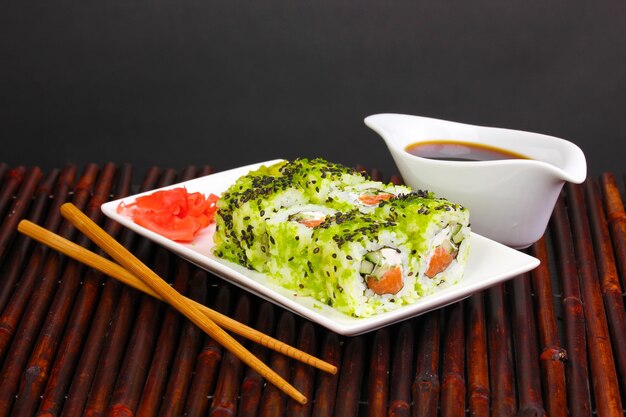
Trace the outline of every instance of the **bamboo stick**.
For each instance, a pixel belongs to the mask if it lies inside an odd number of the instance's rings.
[[[544,386],[544,401],[546,405],[546,412],[550,417],[567,416],[567,389],[565,375],[565,364],[567,360],[567,352],[560,344],[553,302],[554,295],[552,290],[548,255],[546,244],[546,238],[542,237],[530,248],[531,254],[540,260],[540,265],[531,272],[531,277],[536,298],[536,306],[541,352],[539,358],[543,376]]]
[[[255,417],[258,413],[262,395],[264,382],[262,376],[252,368],[247,368],[241,385],[240,394],[240,403],[237,415]],[[260,331],[266,334],[272,333],[275,320],[275,314],[274,307],[268,302],[263,302],[260,307],[257,316],[258,317],[256,327]],[[270,353],[266,347],[261,345],[253,345],[251,352],[264,361],[269,361]]]
[[[367,416],[377,416],[386,414],[388,405],[389,380],[388,376],[390,349],[390,337],[388,328],[381,328],[375,332],[373,342],[370,360],[369,375],[367,393],[368,404],[367,411]]]
[[[16,191],[22,182],[26,169],[23,165],[9,169],[5,176],[4,181],[0,190],[0,214],[3,218],[7,215],[6,211],[13,200]]]
[[[414,333],[413,329],[414,321],[408,320],[401,323],[398,327],[398,332],[395,339],[390,380],[390,398],[388,412],[388,416],[410,416],[411,410],[411,380],[413,371],[412,366],[414,347]]]
[[[210,401],[209,397],[213,392],[223,355],[223,349],[221,345],[207,335],[206,340],[198,356],[194,377],[191,383],[187,400],[184,414],[191,417],[198,416],[206,416],[210,405]],[[227,285],[222,285],[218,288],[215,300],[214,309],[220,313],[227,314],[230,308],[230,290]]]
[[[28,263],[29,256],[33,251],[33,241],[25,236],[20,235],[5,263],[1,274],[2,278],[3,284],[0,288],[0,312],[4,310],[20,277],[23,273],[23,269]],[[60,171],[53,168],[43,181],[38,187],[33,198],[33,202],[29,211],[28,219],[36,223],[42,223],[45,213],[48,204]]]
[[[243,376],[244,366],[243,362],[230,352],[226,350],[221,363],[220,370],[209,413],[210,416],[232,416],[236,415],[239,390],[240,384]],[[245,294],[239,294],[238,299],[233,316],[239,322],[246,324],[250,317],[250,300]],[[245,339],[240,336],[236,336],[236,340],[242,344],[246,344]]]
[[[274,386],[268,384],[263,391],[260,404],[259,415],[264,417],[277,416],[283,415],[285,413],[287,397]],[[293,344],[295,331],[295,319],[293,314],[287,311],[282,311],[276,327],[276,337],[280,340],[288,344]],[[271,368],[275,370],[284,380],[289,380],[291,372],[289,358],[271,351],[270,358]]]
[[[617,258],[621,281],[622,288],[626,288],[626,213],[624,209],[624,204],[618,187],[614,175],[610,173],[604,173],[601,177],[601,182],[603,198],[606,211],[606,215],[609,226],[616,258]]]
[[[539,369],[539,356],[537,346],[537,333],[535,323],[534,310],[531,296],[530,273],[525,273],[511,280],[512,294],[511,293],[513,341],[515,350],[515,359],[517,374],[519,405],[518,415],[525,416],[545,416],[541,391],[541,381]]]
[[[467,321],[467,333],[466,342],[468,393],[469,416],[484,417],[489,416],[490,408],[490,387],[488,363],[487,342],[485,312],[483,296],[484,292],[479,292],[471,296],[465,304]]]
[[[587,322],[587,328],[588,349],[593,379],[594,396],[598,413],[603,416],[622,415],[622,406],[607,322],[601,296],[601,292],[591,240],[591,234],[585,209],[586,205],[584,200],[582,186],[575,186],[568,184],[567,189],[571,202],[569,206],[572,218],[572,226],[581,284],[584,311]]]
[[[396,185],[404,184],[402,178],[398,175],[392,175],[390,178],[390,182]]]
[[[415,377],[412,384],[413,400],[413,416],[419,417],[436,416],[439,405],[440,384],[439,379],[439,368],[441,340],[441,318],[442,310],[438,309],[423,316],[416,351],[416,360]]]
[[[3,185],[4,177],[9,168],[9,166],[8,164],[4,162],[0,162],[0,187]]]
[[[294,387],[304,394],[308,398],[313,398],[314,392],[315,369],[299,361],[294,363],[294,368],[292,374],[292,383]],[[316,334],[314,326],[310,321],[305,320],[301,324],[297,346],[297,348],[312,355],[315,353],[316,343]],[[312,405],[310,401],[306,404],[301,404],[294,401],[288,401],[285,415],[291,417],[305,417],[310,415],[312,410]]]
[[[156,349],[160,324],[163,316],[163,310],[165,306],[156,299],[143,294],[138,308],[133,328],[115,384],[106,412],[106,416],[114,416],[119,413],[129,413],[129,415],[135,415],[142,391],[145,385],[153,355]],[[161,276],[167,276],[170,269],[170,259],[167,253],[161,248],[155,248],[152,264],[155,272]]]
[[[383,181],[383,177],[382,173],[379,169],[375,168],[372,168],[371,171],[370,175],[372,180],[377,181]]]
[[[84,414],[91,416],[104,416],[123,358],[126,346],[128,342],[134,321],[137,308],[142,297],[132,289],[125,287],[121,293],[113,317],[108,336],[103,345],[100,358],[84,408]],[[141,248],[137,252],[138,254],[142,252]],[[150,248],[150,245],[141,246]]]
[[[168,379],[171,375],[169,371],[173,371],[172,364],[179,340],[179,335],[182,324],[180,314],[175,310],[165,305],[165,310],[161,319],[160,329],[156,340],[154,352],[152,356],[151,362],[136,410],[134,414],[138,417],[146,417],[156,415],[161,405],[161,399],[164,393]],[[175,290],[181,293],[186,293],[188,288],[188,275],[186,270],[178,268],[178,273],[175,274],[175,280],[172,285]],[[168,263],[172,263],[172,255],[163,253],[163,256],[168,258]],[[167,276],[165,273],[161,276]]]
[[[338,390],[341,394],[341,400],[336,402],[334,415],[347,417],[358,415],[361,396],[362,385],[365,365],[366,349],[366,336],[362,335],[348,338],[345,342],[344,354],[342,360],[341,372],[338,382]]]
[[[199,328],[188,321],[183,321],[182,326],[180,340],[172,368],[176,370],[169,379],[158,416],[163,417],[176,417],[182,415],[185,403],[188,397],[188,392],[193,376],[193,372],[196,359],[201,347],[202,339],[202,333]],[[201,304],[205,304],[207,295],[207,279],[206,274],[199,270],[190,271],[190,267],[188,263],[180,262],[179,268],[185,270],[180,273],[186,273],[191,275],[190,284],[190,291],[189,295],[191,299]]]
[[[15,235],[16,224],[24,217],[31,204],[34,193],[43,175],[42,170],[38,167],[34,167],[29,169],[25,172],[18,191],[12,204],[0,227],[0,260],[3,259]]]
[[[62,416],[73,416],[82,414],[87,401],[87,396],[92,385],[100,357],[106,343],[106,334],[117,303],[119,298],[122,285],[113,279],[104,279],[102,291],[96,308],[89,326],[89,332],[83,347],[79,361],[77,365],[61,412]],[[155,188],[159,173],[158,168],[152,167],[147,172],[139,188],[140,192]],[[122,239],[124,245],[129,248],[134,247],[137,235],[129,229],[122,229]],[[131,166],[126,164],[122,168],[119,183],[124,184],[130,183],[132,179],[132,171]],[[50,402],[60,402],[55,394],[51,394]],[[124,194],[125,190],[121,189],[119,194]],[[57,392],[64,391],[60,388]]]
[[[441,398],[441,415],[445,417],[448,416],[458,416],[464,414],[465,410],[466,386],[464,374],[465,362],[464,346],[465,346],[464,322],[463,313],[463,302],[458,302],[445,308],[446,320],[444,335]]]
[[[486,290],[487,310],[487,323],[490,370],[489,378],[492,383],[492,412],[494,416],[511,416],[516,413],[517,405],[515,394],[515,380],[511,347],[511,335],[510,324],[508,320],[509,315],[506,308],[505,295],[505,284],[500,284]]]
[[[315,397],[315,401],[312,412],[312,416],[317,417],[322,417],[331,415],[335,407],[336,396],[336,392],[338,381],[338,375],[326,374],[318,374],[316,385]],[[322,359],[334,365],[338,368],[341,360],[341,349],[339,337],[335,332],[328,332],[323,341],[321,353]]]
[[[555,248],[558,274],[563,289],[562,302],[564,309],[564,322],[565,346],[567,350],[566,376],[567,384],[568,411],[572,417],[588,417],[592,415],[590,395],[590,383],[588,375],[587,358],[587,346],[584,315],[578,277],[572,234],[564,197],[560,196],[556,203],[553,216],[550,221],[550,225],[555,237]]]
[[[595,182],[588,179],[585,185],[585,193],[588,206],[589,217],[597,264],[601,290],[608,322],[616,365],[619,372],[618,376],[622,387],[626,390],[626,313],[614,254],[610,234],[599,191]]]
[[[3,390],[0,390],[0,416],[6,415],[12,406],[21,376],[39,332],[41,326],[47,314],[57,283],[57,277],[61,268],[61,260],[58,254],[51,253],[46,262],[43,275],[39,281],[39,285],[35,287],[27,307],[22,317],[20,325],[15,334],[15,341],[11,346],[7,354],[7,358],[0,374],[0,378],[3,382]],[[98,167],[94,164],[88,164],[75,189],[73,200],[80,207],[84,206],[90,197],[91,188],[97,177]],[[72,226],[65,223],[61,226],[60,233],[65,236],[70,236],[75,232]]]

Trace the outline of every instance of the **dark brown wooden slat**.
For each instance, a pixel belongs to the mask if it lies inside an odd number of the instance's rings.
[[[0,229],[0,260],[2,260],[16,234],[17,223],[25,217],[25,215],[31,204],[34,193],[43,175],[42,170],[38,167],[34,167],[29,169],[25,172],[18,191],[13,201],[7,214],[3,219]]]
[[[531,277],[536,298],[536,316],[540,337],[541,352],[539,357],[542,370],[543,390],[545,394],[543,397],[547,414],[555,417],[567,415],[567,391],[565,375],[565,364],[567,360],[567,351],[560,345],[556,315],[554,311],[553,299],[554,295],[552,289],[548,256],[545,237],[543,237],[530,247],[531,254],[540,260],[540,265],[531,272]]]
[[[389,379],[388,373],[390,357],[390,338],[389,329],[385,327],[377,330],[374,334],[370,359],[369,374],[367,389],[367,399],[368,403],[367,412],[367,416],[378,416],[386,414],[388,405]]]
[[[392,362],[391,370],[388,415],[400,417],[405,416],[410,416],[411,412],[411,381],[413,374],[413,364],[414,341],[415,337],[414,330],[414,321],[408,320],[398,325],[398,332],[394,342],[392,343],[394,351],[391,362]]]
[[[622,415],[622,406],[609,332],[603,304],[593,248],[590,228],[586,212],[586,204],[583,194],[583,186],[567,184],[567,191],[570,201],[569,208],[571,215],[575,250],[578,262],[578,269],[580,277],[583,305],[586,321],[588,347],[593,383],[595,403],[599,414],[605,416]]]
[[[89,327],[89,333],[84,344],[79,361],[74,373],[65,402],[61,411],[61,415],[68,416],[80,415],[84,409],[97,367],[101,352],[105,346],[106,336],[120,293],[122,286],[118,281],[107,277],[102,283],[103,287],[99,300]],[[153,166],[147,172],[138,191],[148,191],[156,186],[160,170]],[[138,236],[129,229],[123,229],[120,241],[127,248],[133,251]],[[120,182],[126,184],[129,180],[125,177],[127,170],[130,171],[130,164],[127,168],[123,167]],[[56,398],[56,394],[50,394],[50,402],[59,402],[63,399]],[[60,388],[57,392],[63,391]],[[128,175],[132,177],[129,171]]]
[[[439,405],[440,384],[439,377],[439,369],[441,338],[441,318],[442,310],[440,309],[422,316],[421,327],[419,331],[420,336],[417,343],[415,376],[412,387],[413,397],[413,405],[412,414],[417,417],[436,416]]]
[[[82,265],[75,261],[69,260],[66,265],[50,305],[36,344],[26,366],[17,399],[14,406],[13,415],[19,417],[31,416],[36,410],[49,375],[53,360],[57,353],[63,331],[72,308],[74,300],[80,286],[81,276],[84,271]],[[101,171],[94,186],[91,197],[87,203],[85,211],[86,215],[97,223],[102,216],[100,205],[108,200],[115,177],[116,167],[112,164],[107,164]],[[88,238],[79,239],[84,247],[89,244]]]
[[[60,257],[54,254],[54,259],[48,256],[49,248],[45,245],[36,245],[22,273],[19,286],[13,293],[0,318],[0,360],[5,357],[16,329],[28,304],[27,302],[30,296],[41,271],[48,262],[56,262]],[[46,217],[45,226],[48,230],[57,231],[61,220],[59,209],[61,204],[65,203],[73,185],[76,168],[72,166],[63,170],[56,183],[54,197]]]
[[[58,282],[58,277],[61,270],[61,256],[54,252],[50,252],[39,283],[34,289],[30,300],[22,318],[20,325],[15,334],[14,342],[10,347],[5,364],[0,374],[0,378],[3,382],[3,390],[0,390],[0,416],[4,416],[10,411],[19,382],[21,376],[48,310],[51,301]],[[94,164],[88,164],[75,189],[73,201],[77,207],[82,209],[89,199],[92,186],[96,180],[99,167]],[[75,233],[75,229],[65,221],[61,226],[60,232],[62,236],[70,238]]]
[[[6,211],[13,200],[16,191],[22,182],[26,169],[23,165],[9,169],[6,173],[0,191],[0,214],[3,218],[7,215]]]
[[[9,166],[8,164],[4,162],[0,162],[0,188],[3,184],[4,177],[9,168]]]
[[[294,387],[309,399],[313,398],[316,368],[299,361],[295,361],[292,374],[291,382]],[[304,320],[301,324],[297,345],[297,348],[312,355],[315,355],[316,343],[316,332],[312,322]],[[310,416],[312,409],[312,402],[310,399],[305,405],[295,401],[288,401],[285,415],[291,417],[301,417]]]
[[[445,324],[443,351],[442,377],[441,392],[441,415],[445,417],[459,416],[465,413],[466,386],[464,374],[465,362],[465,343],[463,309],[463,302],[458,302],[444,309],[446,317]]]
[[[626,313],[614,254],[609,230],[601,199],[600,192],[595,181],[588,180],[585,185],[586,197],[588,204],[589,217],[594,245],[602,294],[610,332],[614,356],[622,389],[626,389]]]
[[[626,288],[626,213],[624,209],[624,205],[619,188],[618,188],[615,177],[612,173],[604,173],[601,177],[601,182],[603,198],[608,222],[610,229],[613,245],[618,263],[622,288]]]
[[[119,414],[128,415],[134,415],[148,375],[149,368],[156,346],[161,321],[165,305],[160,301],[143,294],[136,315],[135,322],[115,384],[105,415],[112,416]],[[168,252],[158,247],[153,262],[146,262],[156,274],[162,277],[168,277],[171,264]]]
[[[379,169],[375,168],[374,167],[371,171],[370,175],[372,180],[377,181],[383,181],[383,177],[382,173]]]
[[[243,416],[257,416],[263,390],[264,380],[261,375],[251,368],[247,367],[240,390],[240,403],[238,411],[238,415]],[[255,328],[260,331],[266,334],[272,334],[273,330],[275,313],[274,308],[269,302],[263,302],[259,308],[257,322]],[[254,344],[251,349],[251,353],[256,356],[264,362],[267,362],[270,356],[269,350],[260,344]]]
[[[25,266],[29,263],[27,260],[33,249],[34,244],[34,240],[24,235],[19,235],[10,253],[6,260],[2,266],[1,279],[3,284],[0,288],[0,312],[4,310],[21,275]],[[50,197],[60,172],[58,169],[53,169],[48,173],[43,181],[38,187],[34,195],[32,204],[28,214],[28,219],[34,223],[38,223],[42,222],[45,216],[45,211],[50,201]]]
[[[402,178],[398,175],[392,175],[390,178],[390,182],[396,185],[404,184]]]
[[[206,341],[198,356],[194,376],[190,386],[184,413],[187,416],[206,416],[210,405],[210,401],[209,397],[213,392],[223,354],[223,349],[221,345],[208,336],[206,336]],[[230,295],[230,290],[227,285],[221,285],[216,292],[214,309],[224,314],[228,313],[231,304]]]
[[[587,363],[587,348],[585,326],[585,321],[579,284],[577,267],[573,243],[573,238],[565,202],[565,198],[562,196],[557,200],[550,224],[554,237],[558,276],[560,282],[563,289],[562,300],[564,315],[564,322],[563,326],[567,353],[566,373],[568,406],[568,412],[573,417],[588,417],[592,415],[592,410],[590,396],[590,384]]]
[[[165,311],[161,319],[160,330],[158,334],[152,359],[146,379],[141,392],[141,396],[134,415],[141,417],[153,416],[157,414],[161,404],[161,399],[165,390],[170,371],[174,371],[171,366],[176,352],[179,335],[182,324],[182,318],[176,310],[169,306],[163,306]],[[175,279],[172,285],[179,293],[186,294],[188,289],[188,275],[186,270],[178,268],[178,273],[175,274]],[[172,258],[172,254],[168,256]],[[174,259],[170,259],[171,263]]]
[[[490,387],[488,361],[485,310],[482,291],[471,296],[465,304],[467,321],[467,330],[466,343],[468,392],[468,404],[470,416],[489,416],[490,408]]]
[[[338,375],[334,375],[322,372],[320,372],[317,379],[312,416],[317,417],[322,417],[331,415],[335,407],[338,379]],[[322,344],[321,359],[336,366],[340,370],[341,354],[341,349],[339,336],[333,332],[327,332]]]
[[[541,391],[541,385],[537,336],[533,304],[531,292],[530,274],[526,273],[512,279],[510,285],[512,289],[511,295],[513,340],[514,344],[519,405],[518,416],[545,416]]]
[[[505,293],[505,284],[500,284],[486,290],[487,322],[490,370],[489,381],[498,381],[491,384],[492,396],[492,415],[497,416],[512,416],[516,414],[517,404],[515,393],[515,377],[513,367],[509,314],[506,308]]]
[[[85,406],[85,414],[92,416],[103,416],[105,411],[119,371],[120,364],[123,359],[124,351],[134,322],[136,310],[142,296],[132,288],[124,287],[121,293],[112,318],[112,323],[102,348],[100,358]],[[135,254],[141,259],[145,259],[141,254],[147,249],[151,249],[151,245],[147,242],[140,245]]]
[[[340,401],[336,402],[334,415],[338,417],[341,416],[349,417],[358,415],[359,411],[359,407],[362,395],[362,382],[364,373],[366,352],[366,335],[351,337],[346,339],[342,361],[342,366],[339,371],[339,375],[337,392],[341,393]]]
[[[38,414],[45,416],[54,416],[59,415],[63,403],[77,363],[84,344],[92,318],[95,304],[101,288],[102,274],[97,271],[90,269],[85,272],[71,311],[52,369],[44,392],[41,401]],[[125,165],[117,172],[115,197],[119,198],[128,194],[131,187],[132,174],[129,165]],[[103,189],[99,191],[95,191],[94,195],[100,195],[99,199],[92,198],[87,213],[101,210],[99,205],[108,199],[107,190]],[[112,236],[117,236],[121,229],[121,225],[113,221],[108,221],[105,227]],[[105,167],[103,171],[105,176],[108,169]],[[60,297],[67,297],[67,294],[63,295]]]
[[[219,374],[210,409],[208,415],[215,416],[235,416],[237,411],[239,388],[243,377],[244,363],[229,351],[226,351],[223,356]],[[250,319],[250,302],[249,298],[246,294],[238,293],[238,300],[233,314],[233,318],[238,321],[247,325]],[[247,348],[247,342],[242,336],[234,336],[237,341]]]
[[[159,413],[159,417],[176,417],[181,415],[186,401],[189,388],[193,376],[193,372],[197,356],[201,347],[203,332],[190,321],[186,320],[183,325],[176,355],[172,367],[175,371],[168,381],[168,385],[162,401]],[[179,262],[179,268],[185,270],[183,273],[187,273],[191,275],[190,287],[189,297],[194,300],[202,304],[206,303],[208,284],[207,272],[197,269],[191,270],[191,265],[185,262]]]
[[[124,286],[120,295],[113,317],[112,323],[108,333],[108,337],[103,345],[100,358],[93,382],[85,407],[85,413],[94,416],[101,416],[105,414],[116,383],[117,378],[121,371],[125,359],[124,355],[135,321],[139,319],[138,309],[142,305],[141,301],[146,298],[146,303],[150,303],[149,297],[144,296],[128,286]],[[154,245],[149,239],[139,239],[135,254],[138,258],[147,263],[152,256]],[[175,178],[175,172],[171,170],[161,171],[157,187],[171,184]],[[148,307],[144,307],[144,313],[152,318]],[[129,393],[122,390],[120,397]],[[155,300],[153,305],[159,305]]]
[[[265,417],[273,417],[282,416],[286,409],[287,396],[280,390],[275,385],[267,384],[262,395],[260,405],[259,415]],[[289,345],[294,345],[295,323],[295,318],[292,312],[282,311],[276,328],[275,337],[280,340]],[[290,378],[291,368],[290,370],[291,363],[289,358],[277,352],[273,351],[270,355],[269,367],[284,379],[288,381]]]

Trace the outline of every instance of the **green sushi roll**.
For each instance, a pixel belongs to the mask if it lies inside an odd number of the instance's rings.
[[[214,236],[215,247],[214,252],[220,257],[250,268],[265,272],[268,255],[267,250],[268,243],[265,228],[266,221],[275,213],[282,208],[305,203],[307,199],[304,192],[300,189],[293,187],[289,179],[278,174],[277,166],[263,167],[241,178],[223,194],[217,204],[216,229]]]
[[[442,198],[436,198],[430,193],[418,191],[403,195],[387,202],[381,202],[372,214],[377,218],[393,222],[406,234],[410,243],[411,250],[420,257],[419,268],[412,272],[416,275],[415,288],[416,293],[421,296],[430,294],[437,289],[457,283],[462,276],[469,252],[469,237],[471,233],[469,211],[464,207]]]
[[[424,191],[413,191],[409,187],[373,181],[363,173],[319,159],[299,159],[261,168],[241,178],[224,193],[218,204],[214,253],[220,257],[266,274],[269,279],[300,296],[309,296],[346,314],[356,317],[366,317],[392,310],[415,301],[461,279],[469,252],[469,212],[464,207]]]

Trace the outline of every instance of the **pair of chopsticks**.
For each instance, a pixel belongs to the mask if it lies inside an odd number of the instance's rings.
[[[336,374],[337,370],[335,366],[282,342],[183,296],[137,258],[73,204],[65,203],[60,210],[62,215],[118,263],[109,260],[46,229],[27,220],[22,220],[18,225],[18,231],[74,259],[98,270],[111,277],[168,303],[237,357],[290,397],[302,404],[306,404],[307,398],[290,384],[244,347],[223,329],[231,331],[269,348],[329,373]]]

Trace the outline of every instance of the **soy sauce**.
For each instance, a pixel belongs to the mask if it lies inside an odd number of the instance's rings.
[[[405,148],[405,152],[421,157],[430,159],[454,161],[488,161],[518,159],[531,159],[523,155],[507,150],[487,145],[449,140],[436,140],[434,141],[420,142],[409,145]]]

